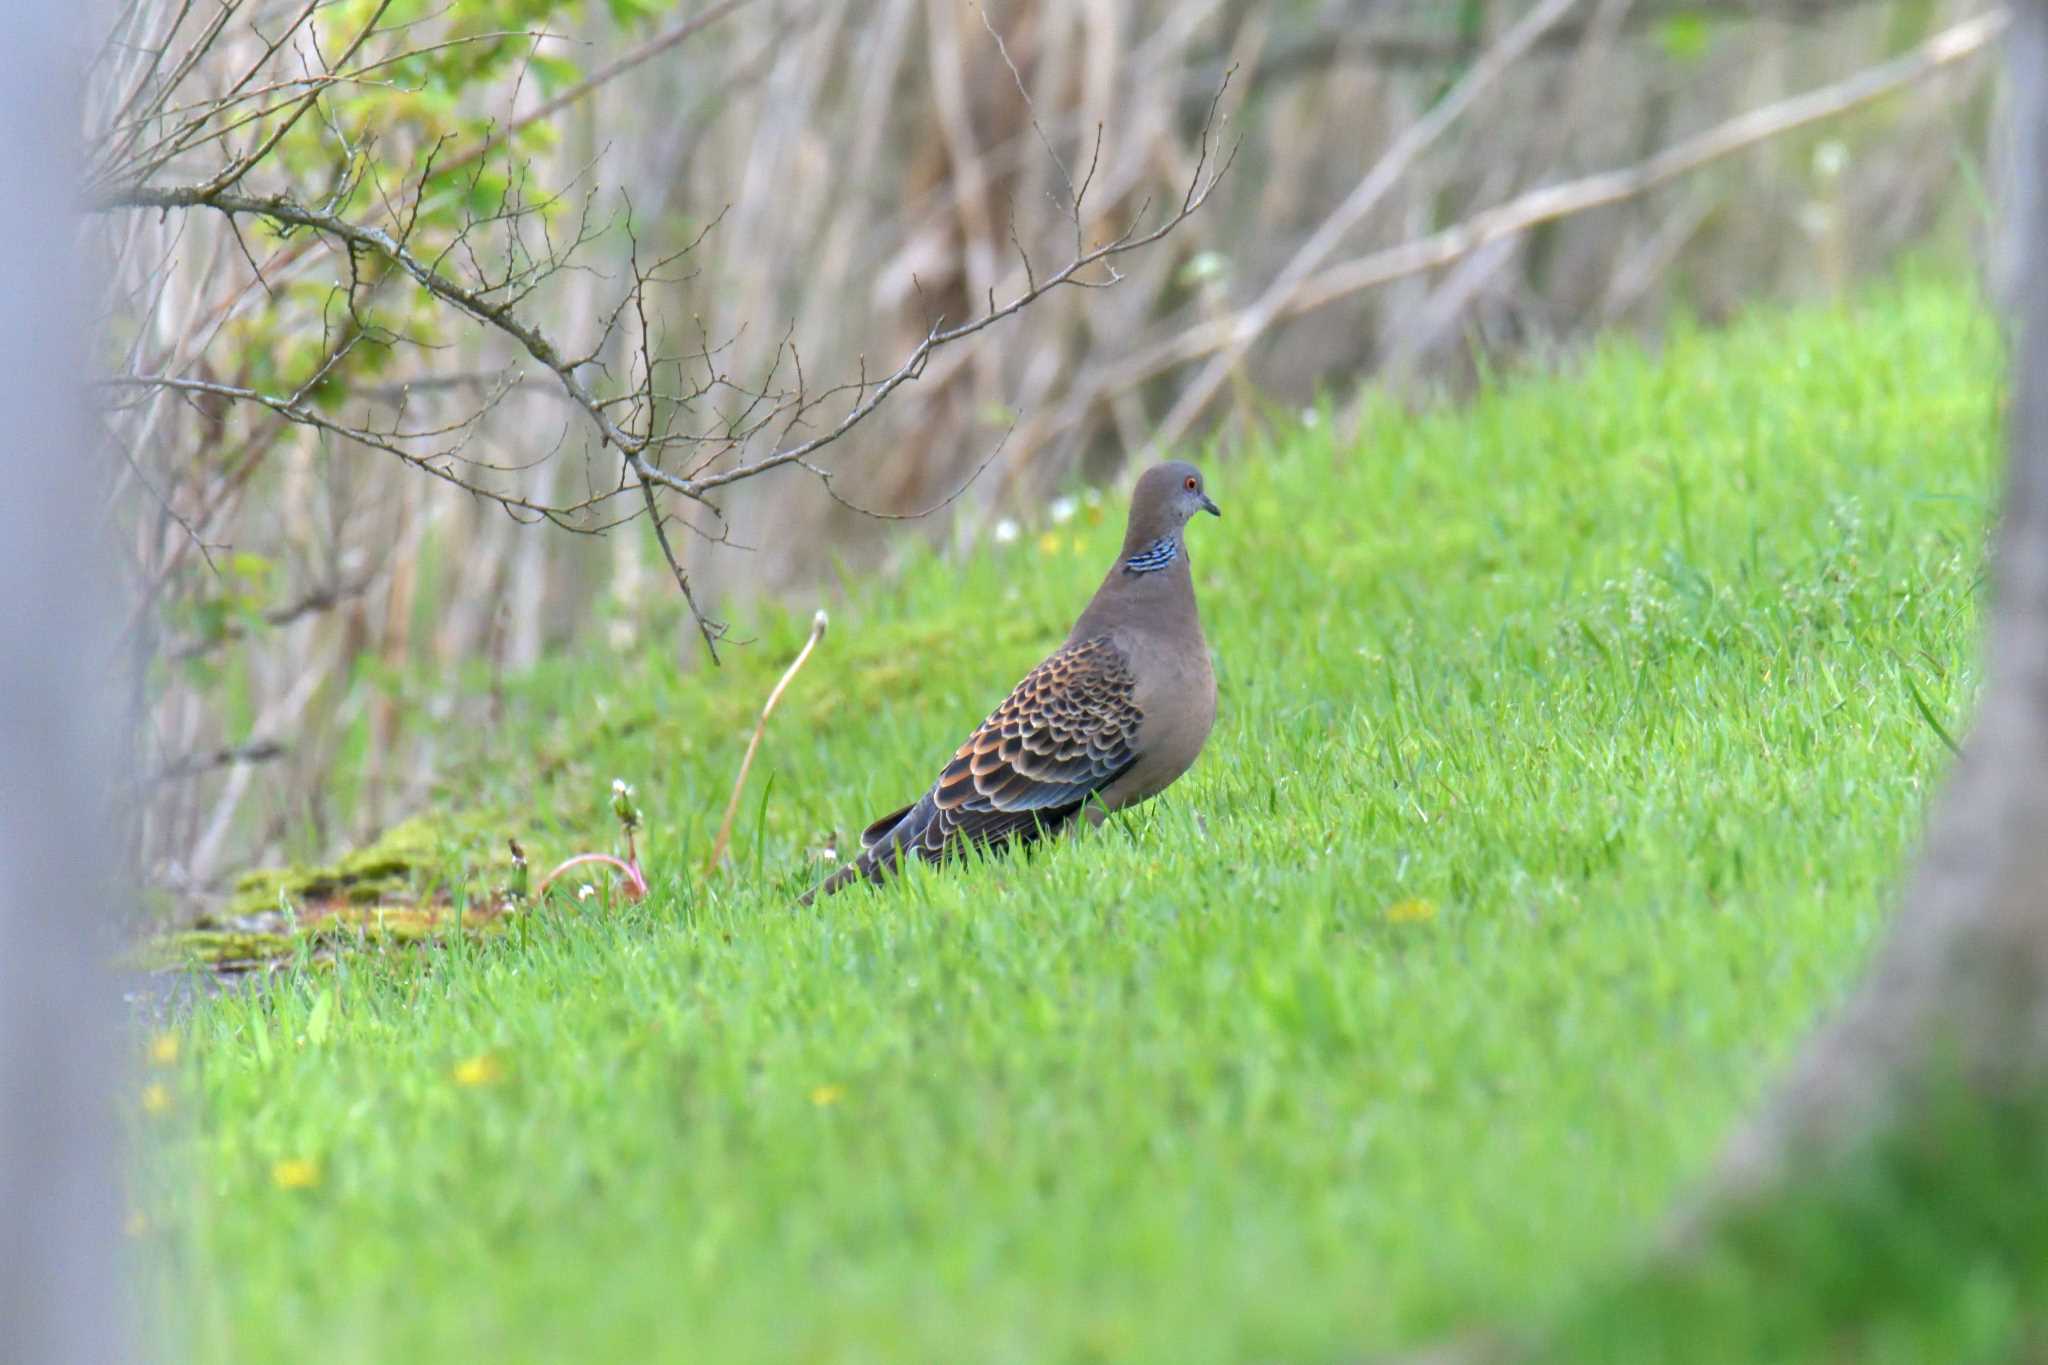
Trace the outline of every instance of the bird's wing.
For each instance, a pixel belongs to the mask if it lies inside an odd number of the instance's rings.
[[[1133,765],[1141,715],[1134,700],[1135,684],[1128,660],[1107,635],[1064,647],[1031,672],[959,749],[923,802],[932,808],[919,829],[905,831],[927,856],[935,856],[957,838],[996,843],[1040,824],[1057,825]]]
[[[916,803],[910,803],[871,822],[858,837],[862,849],[873,847],[887,838],[892,830],[912,811]]]

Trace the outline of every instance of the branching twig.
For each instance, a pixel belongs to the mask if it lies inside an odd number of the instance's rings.
[[[635,262],[632,286],[608,319],[600,343],[585,355],[565,355],[540,327],[516,311],[535,267],[507,266],[502,278],[469,284],[448,271],[453,245],[429,259],[412,247],[412,218],[398,231],[349,219],[333,207],[309,204],[285,195],[259,196],[220,186],[219,179],[188,186],[128,185],[104,192],[88,206],[96,211],[211,209],[233,220],[238,214],[265,218],[285,229],[308,229],[338,244],[352,263],[363,253],[388,261],[435,298],[510,339],[555,376],[564,393],[591,420],[601,445],[615,449],[639,490],[661,551],[715,662],[722,626],[703,613],[666,531],[656,491],[665,489],[719,513],[707,495],[789,465],[823,474],[810,457],[848,435],[905,385],[921,377],[932,353],[979,333],[1063,287],[1098,288],[1117,282],[1116,258],[1162,240],[1203,207],[1235,158],[1235,144],[1212,165],[1212,137],[1225,81],[1212,102],[1194,170],[1178,206],[1151,230],[1143,230],[1144,207],[1116,237],[1083,250],[1082,203],[1101,151],[1099,133],[1089,172],[1069,204],[1078,248],[1067,264],[1043,278],[1027,271],[1027,286],[1016,296],[954,326],[938,318],[894,370],[879,379],[807,393],[799,366],[794,392],[775,391],[773,374],[756,390],[737,389],[747,402],[719,431],[674,431],[656,426],[658,405],[682,405],[734,385],[715,372],[680,396],[662,393],[658,376],[670,365],[651,352],[645,292],[688,247],[645,271]],[[575,519],[631,487],[622,481],[567,507],[506,493],[454,473],[446,451],[425,457],[401,444],[422,435],[348,426],[307,405],[304,392],[286,398],[245,387],[165,375],[121,381],[127,384],[260,404],[291,421],[387,451],[435,477],[503,506],[509,513],[588,531]],[[640,361],[635,387],[618,397],[601,397],[584,375],[630,308],[638,321]],[[777,422],[787,437],[835,396],[851,391],[853,404],[823,432],[719,469],[713,466]],[[663,451],[685,445],[711,448],[686,474],[669,471],[659,462]],[[550,248],[545,263],[559,268],[568,256]],[[591,235],[587,212],[573,249]]]
[[[1012,316],[1061,286],[1097,287],[1115,280],[1091,281],[1082,276],[1091,267],[1162,240],[1200,209],[1235,159],[1235,145],[1211,171],[1209,131],[1205,129],[1197,165],[1180,206],[1155,229],[1140,234],[1135,223],[1108,242],[1075,256],[1067,265],[1019,293],[1010,302],[992,308],[973,319],[950,328],[936,322],[895,371],[873,385],[871,392],[830,429],[817,437],[727,469],[692,479],[678,479],[654,470],[650,476],[690,498],[802,460],[845,435],[880,406],[898,388],[920,376],[929,357],[936,350],[977,333]],[[635,471],[647,473],[636,460]]]
[[[977,481],[1001,453],[1015,429],[1014,422],[973,470],[942,498],[921,509],[900,513],[885,512],[854,503],[839,493],[834,486],[835,472],[806,462],[803,467],[817,477],[834,502],[862,516],[881,521],[912,521],[925,519],[955,502]]]

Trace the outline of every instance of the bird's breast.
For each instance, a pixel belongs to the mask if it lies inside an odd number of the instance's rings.
[[[1216,715],[1216,684],[1208,648],[1198,631],[1175,638],[1140,633],[1118,642],[1131,660],[1135,679],[1134,700],[1140,715],[1135,765],[1103,798],[1112,809],[1156,795],[1191,767],[1206,742]]]

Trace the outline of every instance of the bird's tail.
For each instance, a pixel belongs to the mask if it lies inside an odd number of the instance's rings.
[[[842,866],[798,898],[798,905],[804,907],[809,907],[820,897],[834,894],[856,880],[870,874],[864,865],[867,859],[864,855]]]
[[[798,899],[799,906],[809,907],[820,897],[834,894],[859,879],[879,883],[895,868],[900,856],[904,836],[918,807],[910,806],[876,822],[864,832],[865,845],[857,857],[836,870]]]

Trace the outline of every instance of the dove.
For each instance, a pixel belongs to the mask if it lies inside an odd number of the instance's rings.
[[[1085,813],[1092,822],[1162,792],[1194,764],[1213,726],[1216,709],[1215,676],[1197,607],[1184,529],[1197,513],[1221,514],[1194,465],[1173,460],[1145,469],[1133,487],[1125,536],[1116,560],[1061,646],[1028,674],[961,746],[921,798],[872,822],[861,835],[861,853],[801,898],[803,906],[861,879],[882,882],[908,855],[936,863],[970,845],[992,848],[1028,843],[1064,829]]]

